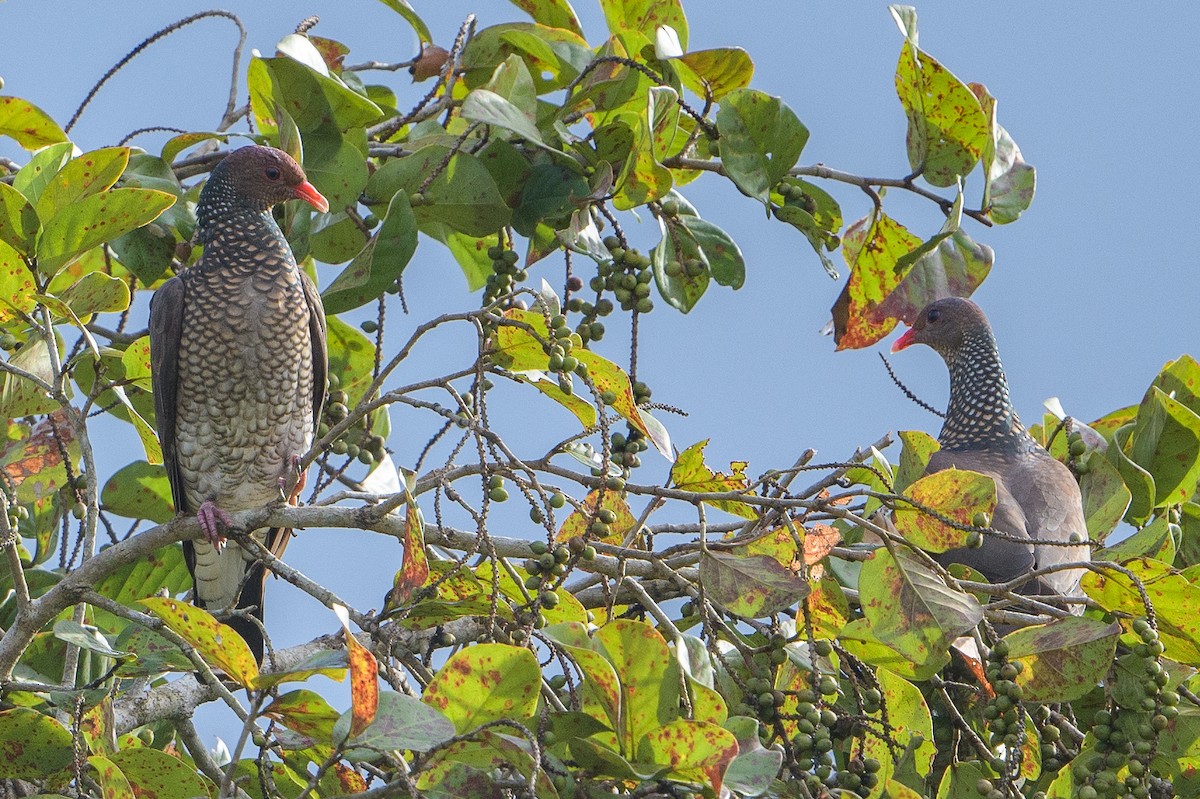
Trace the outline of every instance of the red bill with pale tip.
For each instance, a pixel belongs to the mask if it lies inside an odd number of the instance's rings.
[[[306,181],[296,186],[295,193],[296,198],[304,200],[321,212],[327,212],[329,209],[329,202],[310,182]]]
[[[914,329],[910,328],[899,338],[892,344],[890,352],[895,353],[901,351],[914,343],[915,335]]]

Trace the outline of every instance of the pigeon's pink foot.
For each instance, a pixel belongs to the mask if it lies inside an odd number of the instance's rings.
[[[219,553],[226,538],[221,532],[220,528],[230,529],[233,525],[232,517],[210,500],[206,500],[201,505],[196,514],[205,538],[209,541]]]
[[[291,478],[287,475],[278,477],[278,483],[281,499],[292,505],[296,505],[305,485],[307,473],[302,467],[302,457],[298,455],[292,455],[288,460],[288,464],[295,477]],[[290,482],[292,486],[289,494],[288,487]]]

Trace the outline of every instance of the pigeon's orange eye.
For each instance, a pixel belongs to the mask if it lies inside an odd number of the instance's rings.
[[[940,317],[940,310],[935,308],[928,311],[927,316],[928,322],[936,322]]]
[[[274,181],[279,180],[281,174],[279,169],[274,167],[268,167],[265,171],[266,177],[270,180]]]

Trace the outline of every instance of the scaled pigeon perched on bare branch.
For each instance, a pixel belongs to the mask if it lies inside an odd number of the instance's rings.
[[[956,550],[937,557],[942,563],[964,563],[994,582],[1006,582],[1035,570],[1090,559],[1090,550],[1085,542],[1070,547],[1061,544],[1088,541],[1079,486],[1068,468],[1048,454],[1026,431],[1015,412],[991,327],[981,309],[971,300],[948,297],[931,303],[921,311],[912,327],[893,344],[893,353],[917,343],[929,345],[944,358],[950,373],[950,399],[939,441],[942,448],[932,456],[924,473],[932,474],[952,467],[981,473],[994,479],[997,501],[990,527],[1008,537],[986,536],[981,548]],[[1076,569],[1047,573],[1025,588],[1025,592],[1080,596],[1079,585],[1084,571]]]
[[[248,146],[231,153],[213,170],[200,195],[197,210],[198,232],[205,251],[197,263],[162,285],[153,298],[150,316],[151,359],[157,427],[177,513],[196,513],[204,538],[183,542],[186,561],[194,581],[194,603],[219,615],[245,611],[226,618],[261,662],[264,642],[261,629],[245,612],[262,621],[264,566],[238,545],[224,546],[223,531],[231,525],[230,513],[261,507],[281,499],[293,499],[303,486],[302,458],[311,446],[325,397],[327,365],[325,318],[319,293],[298,266],[288,243],[270,211],[276,203],[299,198],[326,212],[329,203],[307,180],[302,168],[286,153],[269,147]],[[279,556],[292,531],[273,528],[253,531],[253,537]]]

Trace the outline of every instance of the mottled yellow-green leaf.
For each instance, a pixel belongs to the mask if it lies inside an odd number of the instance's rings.
[[[109,758],[123,773],[136,796],[157,799],[193,799],[198,796],[208,796],[208,786],[193,766],[163,751],[149,747],[141,747],[114,752]]]
[[[720,795],[725,772],[738,754],[738,743],[733,733],[714,723],[685,719],[678,719],[648,732],[637,748],[639,762],[671,765],[670,774],[680,780],[705,784],[710,787],[715,795]]]
[[[749,483],[745,474],[746,462],[732,462],[730,474],[714,472],[704,463],[703,452],[708,443],[706,439],[691,446],[679,455],[671,471],[671,481],[673,486],[682,490],[700,493],[717,493],[740,492],[748,490]],[[757,512],[752,506],[737,500],[719,499],[703,501],[734,515],[749,519],[757,518]]]
[[[459,734],[465,733],[482,724],[500,719],[526,720],[532,716],[537,704],[541,682],[541,675],[537,659],[529,649],[498,643],[484,643],[466,647],[455,653],[437,673],[424,692],[423,701],[450,718]]]
[[[908,270],[897,270],[897,265],[903,257],[921,245],[921,240],[883,212],[857,221],[847,229],[842,238],[843,257],[851,270],[849,280],[832,308],[835,341],[838,350],[864,348],[880,340],[896,326],[896,318],[874,319],[873,312],[901,282]]]
[[[230,627],[220,622],[205,610],[172,598],[148,597],[138,601],[162,620],[166,626],[194,647],[209,665],[224,671],[230,678],[247,688],[253,687],[258,671],[257,663],[246,642]]]
[[[173,194],[148,189],[120,188],[90,196],[58,210],[53,217],[44,222],[43,232],[37,247],[38,269],[47,274],[52,274],[86,251],[151,221],[172,205],[176,199]]]
[[[754,64],[748,53],[741,48],[725,47],[687,52],[673,63],[684,85],[698,96],[720,102],[729,92],[749,86],[754,73]]]
[[[33,207],[22,193],[7,183],[0,182],[0,243],[23,255],[28,254],[32,246],[34,238],[40,226],[38,215]]]
[[[87,197],[108,190],[120,177],[129,161],[130,151],[128,147],[111,147],[85,153],[72,159],[50,179],[37,201],[36,208],[38,216],[43,220],[50,220],[60,210]]]
[[[1040,703],[1072,702],[1086,695],[1102,682],[1112,664],[1121,625],[1088,618],[1068,617],[1047,624],[1019,629],[1004,637],[1009,646],[1009,660],[1021,662],[1024,667],[1014,680],[1022,687],[1025,701]]]
[[[51,717],[26,707],[16,707],[0,712],[0,777],[30,780],[43,778],[60,772],[64,773],[73,758],[72,736],[66,728]]]
[[[972,472],[952,468],[922,477],[908,487],[904,494],[917,505],[901,502],[897,503],[894,519],[896,527],[905,538],[925,550],[940,553],[965,546],[968,533],[951,526],[920,509],[918,505],[927,507],[963,525],[973,525],[976,513],[993,514],[996,502],[996,490],[992,478]]]
[[[45,146],[68,141],[67,136],[50,115],[33,104],[20,98],[9,96],[0,96],[0,136],[8,136],[16,140],[24,149],[32,151]]]

